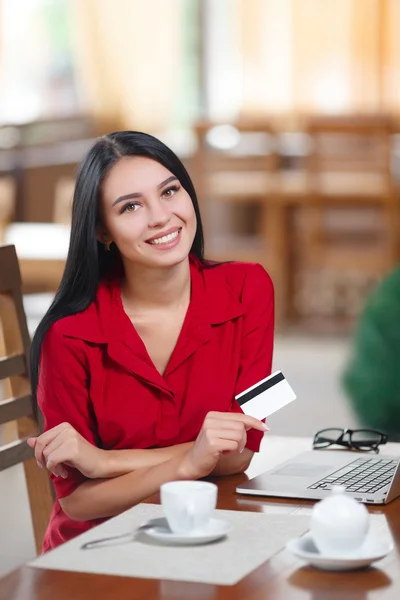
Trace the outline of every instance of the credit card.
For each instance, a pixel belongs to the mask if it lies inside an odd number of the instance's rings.
[[[260,420],[264,419],[296,399],[296,395],[281,371],[277,371],[266,378],[260,381],[242,392],[235,397],[241,408],[246,415],[252,416]]]

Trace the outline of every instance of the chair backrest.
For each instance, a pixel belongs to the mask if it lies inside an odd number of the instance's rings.
[[[308,175],[309,195],[328,209],[325,213],[325,226],[334,231],[338,229],[348,235],[352,232],[352,225],[364,235],[370,230],[375,233],[384,227],[391,229],[398,214],[398,193],[391,168],[393,139],[395,128],[391,118],[383,114],[370,115],[318,116],[309,120],[307,129],[311,139],[312,150],[308,159]],[[336,211],[336,217],[329,218],[329,211]],[[345,213],[343,218],[337,211],[339,207]],[[383,217],[382,208],[387,212]],[[340,227],[335,227],[335,220]],[[353,209],[353,213],[347,209]]]
[[[371,187],[371,192],[375,182],[377,191],[386,193],[392,188],[391,165],[392,136],[394,132],[394,126],[390,117],[383,115],[344,115],[342,116],[321,116],[311,118],[308,123],[307,130],[311,140],[311,151],[308,161],[308,167],[311,175],[352,174],[362,176],[366,188]],[[352,182],[348,178],[344,180],[350,188]]]
[[[0,246],[0,378],[3,398],[0,404],[0,427],[15,422],[17,426],[18,439],[11,440],[0,448],[0,471],[24,462],[25,474],[34,530],[36,546],[39,553],[53,502],[52,488],[46,471],[38,468],[33,457],[33,451],[26,442],[27,437],[38,435],[40,418],[36,419],[34,414],[29,376],[29,363],[30,339],[23,305],[21,287],[22,286],[18,262],[14,246]]]
[[[250,171],[261,170],[265,172],[277,170],[277,157],[275,147],[275,134],[269,122],[246,120],[242,119],[234,122],[200,122],[195,125],[194,129],[197,139],[197,155],[201,164],[201,168],[205,168],[209,171]]]
[[[350,327],[354,327],[354,317],[358,315],[369,292],[381,278],[383,274],[395,266],[399,258],[399,221],[398,194],[391,168],[391,156],[395,126],[390,117],[382,114],[366,115],[317,116],[310,119],[306,128],[311,140],[311,153],[307,160],[308,170],[308,200],[314,200],[298,215],[296,260],[298,264],[298,293],[300,312],[313,318],[320,316],[329,318],[334,326],[344,318]]]
[[[197,148],[193,161],[193,177],[202,211],[206,240],[213,245],[212,240],[218,237],[253,234],[263,220],[260,214],[267,199],[271,194],[274,188],[278,162],[275,146],[275,134],[269,122],[262,120],[241,119],[230,122],[198,122],[194,128],[197,140]]]

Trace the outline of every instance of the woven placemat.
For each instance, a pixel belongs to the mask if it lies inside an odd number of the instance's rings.
[[[286,542],[304,533],[309,527],[309,517],[305,516],[256,513],[250,512],[216,510],[214,516],[229,521],[233,528],[226,538],[210,544],[197,546],[171,546],[159,545],[142,534],[133,539],[126,538],[89,550],[81,550],[82,545],[90,541],[133,532],[150,519],[163,517],[161,505],[141,504],[133,508],[32,561],[29,565],[38,568],[144,578],[199,582],[220,585],[233,585],[239,581],[283,548]]]

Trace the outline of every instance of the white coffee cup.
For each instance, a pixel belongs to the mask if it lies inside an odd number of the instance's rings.
[[[216,507],[218,487],[213,483],[198,481],[173,481],[161,485],[160,489],[161,497],[161,503],[170,528],[174,533],[181,534],[202,532],[206,530],[208,524],[213,512]]]

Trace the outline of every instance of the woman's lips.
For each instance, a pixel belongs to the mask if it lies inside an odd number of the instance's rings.
[[[167,233],[161,236],[151,238],[151,239],[146,241],[149,245],[156,249],[161,250],[168,250],[173,248],[178,245],[180,241],[182,228],[172,230],[170,233]]]

